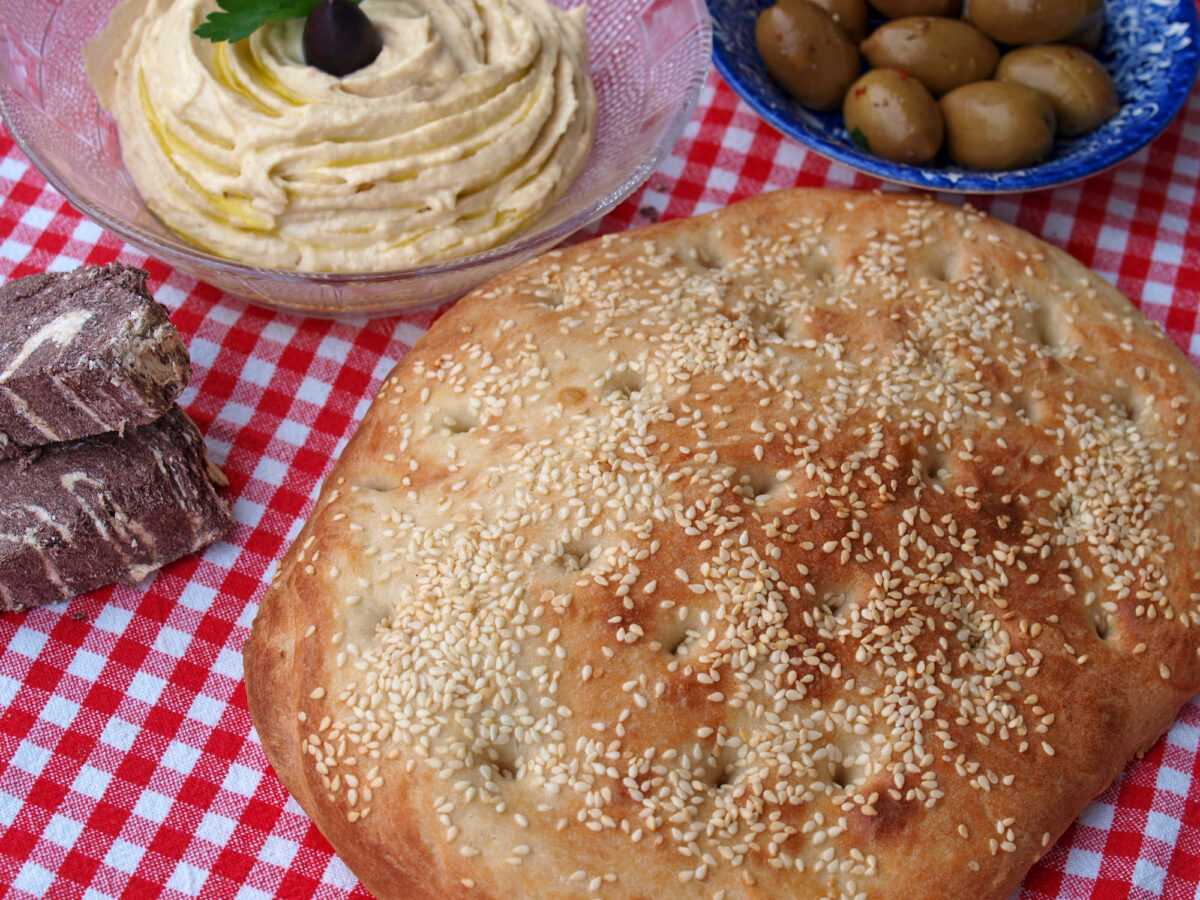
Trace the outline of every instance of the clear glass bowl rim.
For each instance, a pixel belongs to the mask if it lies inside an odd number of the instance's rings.
[[[0,85],[0,118],[19,149],[37,170],[74,208],[118,237],[171,264],[174,258],[181,258],[199,270],[218,270],[224,275],[312,285],[350,285],[396,283],[419,280],[472,268],[517,255],[530,255],[552,248],[575,232],[602,218],[646,181],[677,142],[694,113],[712,65],[712,20],[704,0],[690,0],[696,15],[697,39],[702,43],[698,57],[706,61],[704,69],[693,72],[681,102],[652,149],[619,185],[547,230],[527,229],[497,247],[454,259],[406,269],[360,272],[311,272],[257,266],[218,256],[184,242],[170,241],[120,217],[112,215],[72,190],[67,180],[29,144],[22,129],[13,126],[16,116],[11,106],[15,92],[8,85]]]

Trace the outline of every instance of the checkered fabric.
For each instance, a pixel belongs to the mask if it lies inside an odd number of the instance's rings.
[[[202,556],[173,564],[140,588],[114,587],[29,613],[0,615],[0,890],[15,898],[367,898],[366,893],[273,775],[247,713],[240,652],[274,563],[298,531],[325,474],[353,432],[383,378],[437,315],[433,310],[383,320],[311,320],[259,310],[178,273],[105,233],[63,202],[0,130],[0,278],[118,260],[147,268],[152,287],[190,346],[194,377],[181,402],[205,433],[211,454],[228,475],[236,527]],[[1179,119],[1154,143],[1115,169],[1059,190],[971,201],[1063,247],[1112,281],[1200,363],[1200,94],[1194,94]],[[1192,701],[1167,736],[1094,803],[1026,879],[1019,898],[1197,898],[1200,884],[1200,705]],[[878,182],[807,152],[763,123],[713,74],[684,136],[646,185],[599,224],[602,232],[705,211],[765,190],[792,185],[878,187]]]

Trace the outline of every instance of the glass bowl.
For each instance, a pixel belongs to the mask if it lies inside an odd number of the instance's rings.
[[[1105,0],[1105,34],[1097,55],[1113,77],[1122,106],[1118,114],[1091,133],[1071,139],[1058,139],[1052,158],[1029,168],[1000,172],[973,172],[949,164],[923,167],[890,162],[858,149],[844,127],[841,112],[819,113],[802,108],[768,75],[753,38],[756,18],[774,0],[712,0],[708,6],[715,21],[714,64],[730,86],[754,110],[780,131],[818,154],[887,181],[940,192],[1006,193],[1050,188],[1086,178],[1115,165],[1142,148],[1166,128],[1188,98],[1200,65],[1200,31],[1195,0]]]
[[[80,212],[125,240],[187,274],[254,303],[310,315],[392,314],[449,300],[542,251],[603,216],[641,185],[673,146],[693,112],[710,65],[711,25],[703,0],[588,0],[586,22],[591,52],[590,70],[599,99],[594,145],[585,166],[567,192],[535,224],[494,249],[454,260],[400,271],[373,273],[304,273],[251,266],[210,254],[171,232],[149,213],[121,160],[115,123],[99,104],[85,73],[83,50],[88,40],[103,28],[117,0],[0,0],[0,113],[17,143],[36,167]],[[577,6],[581,0],[550,0],[563,7]]]

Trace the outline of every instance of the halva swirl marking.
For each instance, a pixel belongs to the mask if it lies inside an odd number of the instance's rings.
[[[303,63],[301,19],[270,25],[231,45],[199,39],[191,32],[214,6],[211,0],[128,0],[89,51],[89,71],[102,101],[118,122],[123,158],[148,206],[169,227],[214,253],[256,265],[311,271],[384,271],[458,257],[493,247],[531,222],[567,189],[590,151],[596,113],[582,7],[565,12],[538,0],[365,0],[360,6],[383,35],[383,50],[372,64],[340,79]]]
[[[50,342],[63,346],[70,344],[94,314],[90,309],[73,309],[61,313],[25,340],[21,348],[0,374],[0,384],[6,382],[34,352],[44,344]]]
[[[177,406],[152,423],[128,428],[121,434],[111,432],[76,441],[49,445],[24,458],[0,460],[0,610],[15,610],[72,597],[117,581],[137,582],[164,565],[208,545],[227,529],[231,517],[210,476],[202,437],[187,416]]]
[[[85,266],[69,273],[42,273],[12,280],[0,286],[0,459],[16,456],[48,443],[71,440],[152,421],[164,414],[189,380],[188,355],[164,308],[153,300],[146,287],[146,272],[117,264],[105,266]]]
[[[50,441],[57,441],[61,439],[59,434],[29,407],[29,403],[7,384],[25,361],[46,343],[55,343],[61,347],[70,344],[93,314],[90,310],[77,309],[62,313],[54,319],[43,326],[26,340],[19,351],[0,375],[0,387],[28,424]]]

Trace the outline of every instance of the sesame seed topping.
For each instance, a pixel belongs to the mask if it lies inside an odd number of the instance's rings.
[[[327,655],[337,673],[299,716],[304,757],[355,822],[396,779],[435,785],[437,833],[463,857],[480,856],[479,808],[523,842],[495,852],[505,867],[533,866],[536,828],[668,851],[679,885],[721,900],[731,872],[766,896],[781,870],[836,882],[846,897],[866,897],[865,881],[887,876],[863,840],[954,801],[958,835],[989,858],[1035,843],[1040,835],[1002,813],[1028,785],[1077,760],[1076,742],[1058,737],[1067,676],[1096,686],[1118,653],[1151,680],[1192,662],[1146,652],[1152,633],[1200,626],[1200,590],[1178,591],[1176,499],[1192,491],[1198,466],[1160,364],[1123,322],[1098,325],[1080,286],[1046,294],[1042,251],[1025,245],[1027,272],[994,264],[1003,241],[975,214],[911,199],[867,240],[845,211],[794,223],[784,236],[735,227],[687,247],[650,238],[633,253],[610,241],[604,277],[566,252],[555,268],[519,270],[511,307],[413,349],[401,376],[384,384],[388,452],[372,482],[328,502],[343,541],[308,545],[302,571],[313,584],[362,579],[344,598]],[[577,869],[568,880],[602,896],[618,875]],[[1130,349],[1088,342],[1091,327],[1117,329]],[[946,260],[944,233],[964,236]]]

